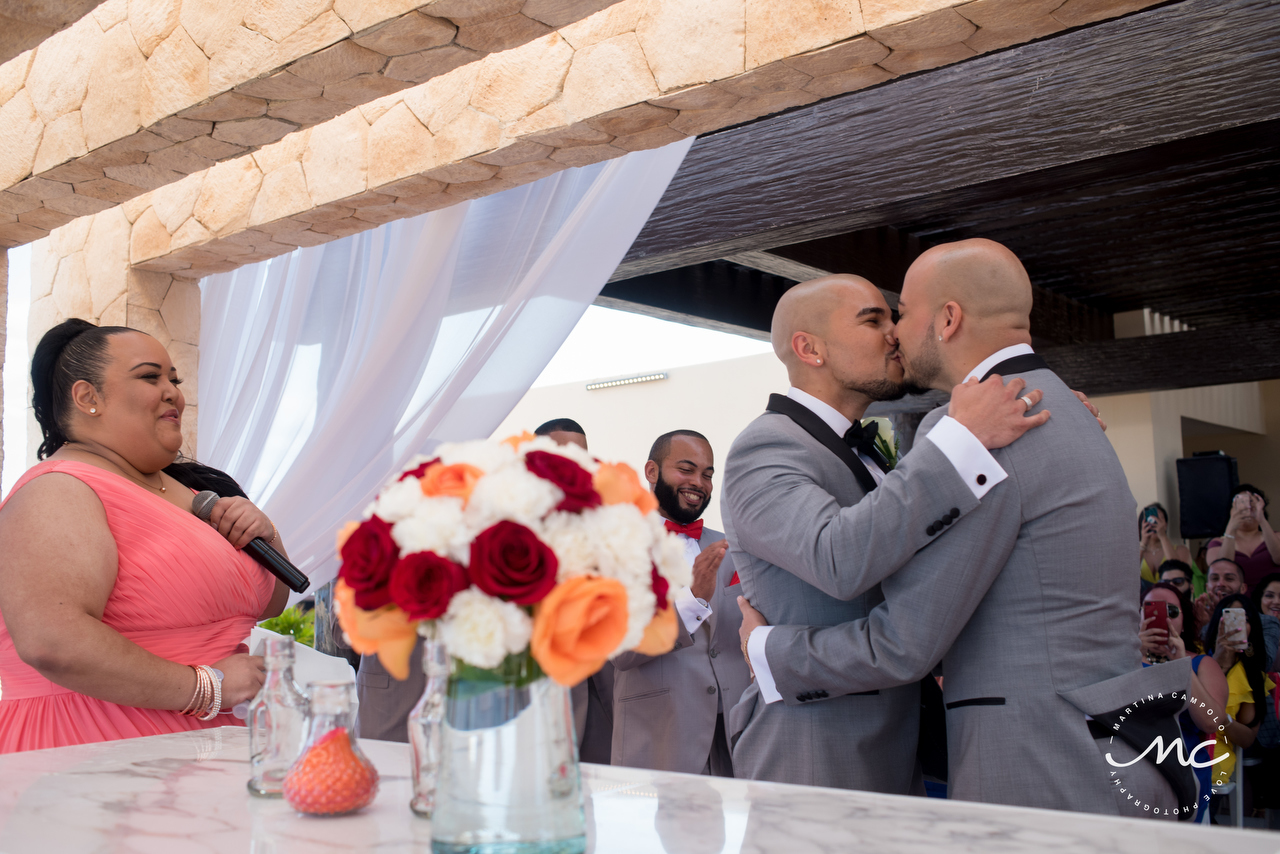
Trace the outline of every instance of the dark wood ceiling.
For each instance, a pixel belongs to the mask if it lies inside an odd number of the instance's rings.
[[[1280,3],[1257,0],[1183,0],[794,110],[699,139],[601,298],[604,303],[761,336],[779,292],[807,271],[858,272],[893,293],[912,259],[931,245],[976,236],[998,239],[1021,256],[1037,289],[1033,335],[1094,392],[1280,377],[1280,359],[1205,361],[1204,346],[1220,332],[1140,346],[1113,341],[1112,314],[1148,308],[1207,331],[1230,326],[1236,337],[1271,336],[1280,317]],[[1162,362],[1132,370],[1113,359],[1121,353]]]

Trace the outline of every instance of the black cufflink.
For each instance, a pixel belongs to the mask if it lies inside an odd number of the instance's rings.
[[[976,481],[978,485],[985,485],[987,479],[984,474],[980,474],[976,476]]]

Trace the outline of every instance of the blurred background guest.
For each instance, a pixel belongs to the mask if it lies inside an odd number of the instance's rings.
[[[43,435],[38,462],[18,482],[0,509],[0,708],[0,753],[161,734],[238,723],[217,713],[255,696],[264,680],[264,663],[241,645],[256,622],[282,612],[289,590],[240,549],[258,536],[285,551],[270,519],[244,497],[224,497],[215,504],[209,526],[191,513],[193,491],[168,472],[181,450],[184,403],[179,377],[164,347],[149,335],[123,327],[101,327],[73,318],[46,332],[32,359],[33,412]]]
[[[1158,567],[1159,582],[1170,584],[1180,593],[1186,595],[1190,602],[1190,597],[1194,596],[1194,570],[1184,562],[1180,560],[1167,560]]]
[[[1202,652],[1199,634],[1187,590],[1162,580],[1144,595],[1142,603],[1163,602],[1167,608],[1168,631],[1153,627],[1156,618],[1143,618],[1139,636],[1145,666],[1192,656],[1193,681],[1190,690],[1193,695],[1212,698],[1211,708],[1220,709],[1225,705],[1228,692],[1227,681],[1215,660]],[[1190,756],[1196,746],[1211,738],[1206,734],[1216,732],[1217,724],[1207,708],[1196,705],[1183,711],[1178,719],[1183,745],[1183,756]],[[1209,792],[1212,782],[1211,766],[1194,769],[1202,793]],[[1208,804],[1200,799],[1194,820],[1198,823],[1208,823],[1210,811]]]
[[[1224,596],[1217,604],[1208,625],[1206,649],[1226,675],[1229,694],[1224,709],[1227,717],[1217,723],[1225,728],[1217,735],[1213,757],[1227,755],[1227,759],[1213,766],[1214,785],[1224,785],[1232,779],[1240,753],[1254,743],[1262,718],[1261,704],[1265,703],[1275,686],[1266,676],[1260,616],[1251,599],[1242,592]],[[1223,619],[1224,610],[1241,608],[1245,613],[1244,628],[1230,629]]]
[[[1193,606],[1203,641],[1215,607],[1222,598],[1229,595],[1244,593],[1246,589],[1243,579],[1243,573],[1239,565],[1229,558],[1221,558],[1209,564],[1205,591],[1195,599]]]
[[[1210,563],[1223,558],[1232,559],[1243,570],[1243,581],[1252,590],[1265,575],[1280,570],[1280,540],[1269,524],[1267,509],[1268,502],[1263,491],[1249,484],[1241,484],[1233,495],[1230,514],[1223,536],[1208,542],[1207,557]]]
[[[571,688],[571,703],[574,717],[575,731],[581,761],[610,765],[613,728],[613,710],[614,664],[607,660],[601,670]],[[556,418],[543,423],[534,430],[535,435],[548,437],[560,445],[574,444],[586,451],[588,446],[585,430],[577,421],[567,418]]]
[[[1158,569],[1166,560],[1177,560],[1189,566],[1192,560],[1189,550],[1185,544],[1174,544],[1168,534],[1168,512],[1160,503],[1154,503],[1142,509],[1139,513],[1140,559],[1140,571],[1143,582],[1148,586],[1159,581]]]

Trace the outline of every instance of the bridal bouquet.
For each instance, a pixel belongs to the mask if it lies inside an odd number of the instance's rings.
[[[673,649],[677,618],[669,594],[691,580],[681,540],[666,531],[653,497],[628,465],[600,462],[581,449],[527,434],[498,442],[482,440],[441,445],[432,459],[419,458],[381,491],[360,522],[349,522],[337,539],[342,564],[335,590],[338,620],[355,651],[377,655],[390,674],[404,680],[420,622],[433,621],[451,656],[472,667],[506,672],[518,664],[524,673],[530,656],[540,670],[560,685],[572,686],[600,669],[607,659],[630,649],[654,656]]]

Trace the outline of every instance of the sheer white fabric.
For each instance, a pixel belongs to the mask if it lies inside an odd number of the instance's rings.
[[[428,453],[438,442],[487,437],[518,402],[602,288],[643,226],[692,143],[688,141],[583,168],[567,170],[529,185],[203,279],[197,451],[201,461],[231,473],[274,521],[287,543],[293,561],[319,586],[336,575],[334,537],[342,523],[360,514],[384,481],[416,453]]]

